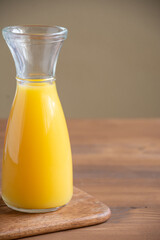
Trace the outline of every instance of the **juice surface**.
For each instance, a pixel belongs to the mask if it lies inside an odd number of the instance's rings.
[[[7,126],[3,158],[2,175],[2,195],[6,203],[15,207],[27,209],[39,209],[52,208],[64,205],[69,202],[72,196],[73,187],[72,180],[72,165],[70,143],[66,124],[63,112],[57,93],[55,81],[51,83],[17,83],[17,89]]]

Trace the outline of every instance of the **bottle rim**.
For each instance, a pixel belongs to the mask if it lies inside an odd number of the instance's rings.
[[[68,31],[66,28],[58,26],[37,25],[18,25],[16,26],[9,26],[2,29],[2,33],[4,37],[9,36],[9,37],[18,38],[45,39],[45,40],[49,39],[53,39],[58,40],[58,39],[63,40],[67,38],[67,35]]]

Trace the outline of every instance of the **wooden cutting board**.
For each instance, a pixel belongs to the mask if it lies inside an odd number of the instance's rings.
[[[74,192],[73,197],[69,204],[55,212],[46,213],[32,214],[17,212],[8,208],[0,197],[0,239],[13,239],[36,235],[64,230],[83,227],[96,224],[101,223],[110,218],[111,212],[109,208],[101,202],[96,199],[92,196],[81,190],[77,188],[74,188]]]

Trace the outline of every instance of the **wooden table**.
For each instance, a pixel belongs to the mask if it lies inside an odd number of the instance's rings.
[[[108,222],[95,226],[79,229],[26,238],[24,239],[43,240],[51,239],[58,240],[83,240],[93,239],[107,240],[118,240],[125,239],[130,240],[134,239],[139,240],[160,240],[160,119],[136,120],[122,120],[69,120],[68,123],[72,147],[74,168],[74,185],[93,195],[111,207],[112,213],[112,217]],[[6,120],[0,120],[0,160],[2,157],[2,150]]]

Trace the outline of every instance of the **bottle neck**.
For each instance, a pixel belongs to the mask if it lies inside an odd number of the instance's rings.
[[[56,67],[58,56],[64,40],[67,36],[67,29],[59,27],[32,26],[14,26],[8,27],[3,29],[3,35],[10,50],[12,54],[15,63],[17,76],[20,79],[39,79],[43,78],[47,79],[54,78],[55,76]]]
[[[24,79],[17,77],[16,78],[18,84],[27,85],[34,85],[34,86],[38,85],[51,84],[55,82],[56,80],[56,79],[52,77],[48,78],[34,79],[35,78],[29,79]]]

